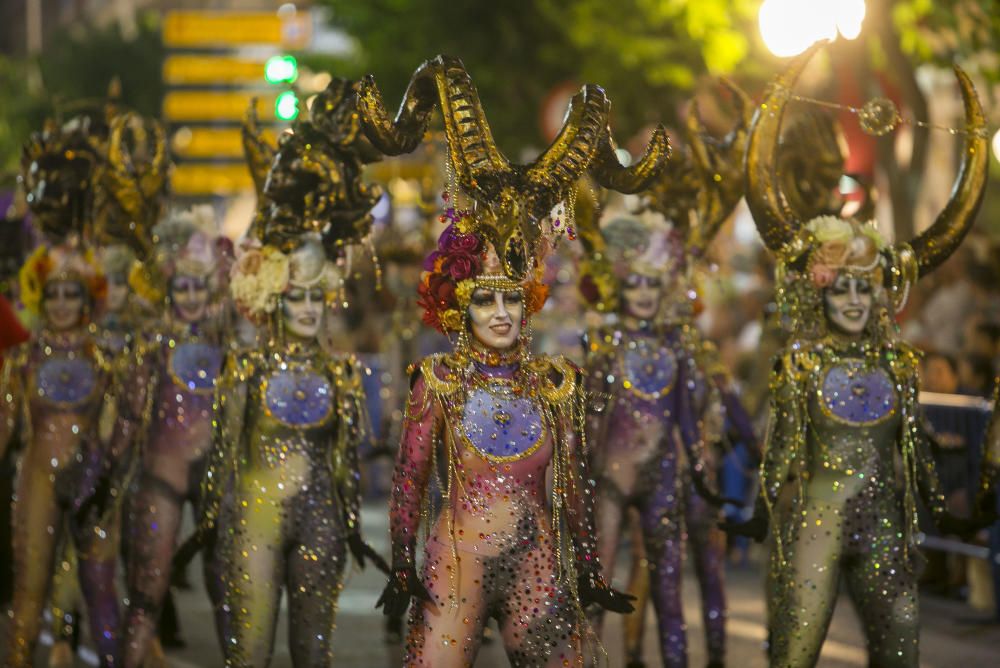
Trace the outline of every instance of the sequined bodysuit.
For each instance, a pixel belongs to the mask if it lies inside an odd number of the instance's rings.
[[[836,602],[841,576],[859,613],[867,637],[871,666],[917,666],[918,662],[918,606],[915,574],[913,569],[914,499],[918,491],[935,514],[943,512],[943,501],[930,455],[914,414],[916,403],[916,358],[904,345],[880,354],[843,344],[792,342],[772,380],[772,416],[762,468],[763,498],[772,509],[776,544],[772,552],[768,583],[772,666],[815,666]],[[901,454],[903,481],[897,478],[895,461]],[[784,494],[789,479],[795,479],[794,490]]]
[[[103,526],[99,511],[87,503],[105,470],[106,460],[97,435],[99,417],[109,379],[108,367],[93,338],[86,334],[56,335],[43,332],[33,341],[22,346],[5,362],[0,396],[0,456],[13,430],[19,423],[26,448],[20,459],[13,514],[15,591],[13,605],[13,628],[6,666],[31,666],[43,608],[48,600],[60,539],[66,534],[72,538],[79,556],[79,581],[87,607],[90,627],[103,666],[117,665],[119,613],[115,581],[118,540],[113,526]]]
[[[125,665],[134,668],[140,665],[155,634],[160,609],[167,592],[184,502],[198,505],[201,481],[212,436],[214,387],[224,356],[218,344],[187,331],[173,331],[169,329],[137,344],[131,383],[125,384],[126,398],[121,412],[144,427],[137,437],[136,471],[129,491],[124,536],[126,542],[129,604],[126,626]],[[205,559],[206,586],[213,601],[221,600],[221,585],[215,560]],[[216,622],[221,629],[225,624],[224,611],[217,605]]]
[[[270,663],[282,590],[288,595],[290,652],[294,666],[313,667],[332,666],[335,613],[347,561],[347,534],[360,532],[360,497],[357,446],[366,432],[361,367],[351,358],[330,357],[313,348],[232,355],[227,360],[219,390],[219,426],[208,472],[204,480],[206,521],[217,522],[218,549],[225,587],[225,606],[232,611],[231,633],[223,639],[227,667],[264,667]]]
[[[701,468],[702,457],[695,392],[696,386],[695,361],[683,347],[679,329],[646,328],[630,330],[606,328],[589,335],[587,365],[590,391],[611,397],[603,413],[590,419],[595,476],[598,480],[597,525],[600,558],[610,579],[628,508],[637,508],[651,581],[650,592],[656,611],[662,658],[666,666],[686,666],[686,638],[681,601],[681,568],[684,550],[685,524],[697,522],[706,514],[682,470],[681,444],[690,463]],[[721,575],[699,543],[696,547],[696,567],[703,569],[701,580],[709,631],[722,642],[725,605],[720,581],[713,587],[713,578]]]
[[[415,566],[418,529],[423,521],[427,532],[421,577],[434,602],[413,605],[406,645],[406,666],[471,666],[477,654],[485,624],[491,616],[498,621],[504,646],[514,667],[582,665],[586,624],[576,596],[576,574],[598,564],[593,550],[590,489],[578,429],[582,414],[582,394],[575,368],[560,358],[538,358],[505,367],[461,361],[457,356],[441,355],[425,359],[413,380],[394,478],[390,509],[394,571]],[[443,498],[441,512],[433,519],[426,503],[433,478]],[[547,482],[551,476],[553,487],[548,500]]]

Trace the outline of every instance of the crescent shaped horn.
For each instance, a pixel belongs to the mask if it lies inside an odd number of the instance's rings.
[[[763,241],[772,252],[778,252],[792,237],[791,223],[796,222],[796,213],[790,210],[775,173],[776,158],[783,114],[792,88],[809,61],[819,48],[818,43],[793,60],[787,69],[776,77],[769,86],[763,101],[755,112],[748,137],[744,171],[745,175],[745,192],[748,205]]]
[[[966,135],[960,167],[948,202],[932,225],[909,243],[916,257],[920,277],[927,275],[947,259],[958,247],[971,227],[984,197],[988,162],[988,142],[985,132],[985,117],[973,83],[961,67],[955,66],[955,72],[963,97],[966,121]]]
[[[538,203],[538,208],[544,211],[552,207],[560,196],[574,186],[594,159],[607,126],[610,109],[610,102],[601,86],[587,84],[571,99],[562,129],[550,146],[528,166],[526,175],[529,183],[537,186],[538,192],[546,194]]]
[[[440,65],[435,61],[425,61],[414,73],[408,86],[395,119],[390,120],[380,91],[372,74],[367,75],[360,81],[356,105],[362,127],[370,142],[385,155],[394,156],[412,152],[421,142],[429,124],[438,95],[434,79]]]
[[[671,147],[667,133],[664,127],[658,123],[642,157],[628,167],[624,167],[617,158],[616,147],[609,128],[605,129],[598,151],[589,171],[603,187],[627,194],[633,194],[648,189],[666,166],[671,154]]]

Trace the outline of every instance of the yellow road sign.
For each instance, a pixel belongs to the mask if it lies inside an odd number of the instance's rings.
[[[195,164],[181,164],[176,166],[171,175],[171,183],[174,194],[181,196],[230,196],[253,190],[253,183],[245,163],[215,165]]]
[[[180,128],[172,138],[171,145],[175,154],[182,158],[243,158],[242,136],[240,128],[196,128]],[[276,139],[276,133],[266,129],[263,134],[268,141],[274,143]]]
[[[258,107],[262,120],[274,120],[274,104],[277,93],[263,93],[250,91],[168,91],[164,97],[163,108],[163,118],[169,122],[224,121],[238,121],[243,118],[252,99],[258,98]]]
[[[249,60],[223,56],[201,55],[170,55],[165,58],[163,69],[163,81],[169,85],[208,85],[252,83],[263,84],[265,66],[263,61]]]
[[[176,11],[171,11],[165,15],[162,34],[164,43],[168,48],[219,47],[268,44],[279,45],[286,48],[303,48],[308,45],[311,35],[310,15],[303,11],[288,17],[280,17],[274,12]]]

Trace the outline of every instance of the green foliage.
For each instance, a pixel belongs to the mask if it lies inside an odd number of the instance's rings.
[[[320,0],[331,9],[331,24],[344,30],[358,42],[358,57],[338,63],[332,74],[353,77],[373,72],[390,106],[399,101],[413,71],[421,62],[441,52],[461,58],[475,81],[498,142],[514,158],[523,147],[540,145],[539,108],[553,87],[566,83],[598,82],[607,89],[614,105],[616,135],[625,138],[653,121],[672,121],[678,104],[689,96],[701,76],[747,72],[759,43],[746,36],[755,33],[756,0],[576,0],[571,3],[554,0],[508,0],[502,3],[470,0]]]
[[[892,16],[903,50],[918,62],[933,62],[943,65],[948,65],[959,60],[972,62],[981,74],[992,82],[1000,81],[1000,61],[995,53],[1000,42],[1000,8],[995,0],[899,0],[892,5]]]

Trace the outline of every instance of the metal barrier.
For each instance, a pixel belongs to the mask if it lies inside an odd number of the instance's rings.
[[[993,402],[982,397],[922,392],[919,400],[927,425],[943,443],[942,453],[955,450],[950,456],[946,454],[938,462],[943,482],[957,479],[960,473],[970,501],[976,497],[985,436],[993,411]],[[970,557],[988,559],[993,577],[994,595],[1000,617],[1000,521],[991,527],[989,545],[984,547],[936,535],[932,532],[919,534],[918,539],[925,548],[959,554]],[[1000,510],[1000,497],[996,501]]]

